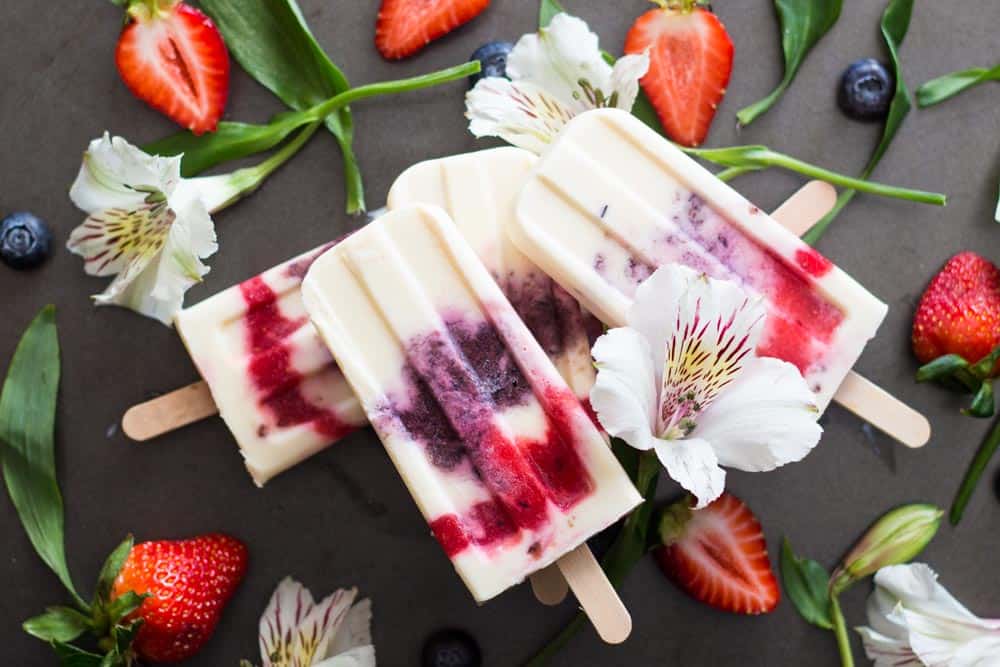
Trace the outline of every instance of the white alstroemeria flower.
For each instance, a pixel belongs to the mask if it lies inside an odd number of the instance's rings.
[[[613,329],[598,339],[592,351],[599,371],[590,399],[606,431],[642,451],[653,449],[671,477],[698,499],[697,507],[704,507],[724,491],[725,473],[720,465],[747,471],[766,471],[803,458],[817,443],[821,435],[815,398],[795,365],[777,359],[754,356],[766,316],[764,304],[734,283],[713,279],[680,265],[667,265],[656,270],[638,289],[625,327]]]
[[[185,291],[200,281],[210,269],[201,261],[217,251],[216,235],[210,212],[221,208],[238,196],[239,191],[230,175],[185,180],[180,174],[181,157],[153,157],[119,137],[112,138],[106,133],[91,143],[70,194],[74,203],[88,215],[87,219],[71,233],[67,246],[70,251],[83,257],[85,271],[92,276],[116,276],[104,292],[94,297],[96,304],[124,306],[169,325],[182,304]]]
[[[375,667],[376,663],[370,628],[372,615],[370,600],[364,599],[356,603],[357,589],[339,589],[317,604],[309,591],[291,578],[285,578],[276,589],[260,621],[259,633],[262,667]]]
[[[561,13],[554,17],[547,28],[522,36],[508,56],[506,71],[510,80],[497,77],[481,79],[466,97],[466,117],[470,120],[469,129],[476,137],[497,136],[514,145],[540,154],[570,118],[587,110],[602,107],[612,107],[630,111],[638,94],[639,80],[647,71],[650,62],[647,55],[629,55],[618,59],[613,67],[604,60],[598,45],[598,38],[581,19]]]
[[[1000,619],[982,619],[974,615],[951,595],[937,580],[937,574],[925,563],[883,567],[874,577],[876,588],[868,602],[867,611],[869,626],[857,628],[862,637],[867,655],[879,667],[995,667],[1000,665]]]

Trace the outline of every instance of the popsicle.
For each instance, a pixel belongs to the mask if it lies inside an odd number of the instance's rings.
[[[589,556],[578,549],[589,537],[614,523],[642,500],[590,418],[456,227],[440,208],[416,205],[394,209],[331,249],[314,263],[301,286],[306,309],[362,404],[367,415],[434,534],[476,600],[482,603],[558,559],[576,593],[573,564]]]
[[[590,352],[593,342],[603,331],[602,323],[581,308],[580,304],[537,267],[511,243],[506,229],[513,222],[515,201],[524,181],[537,159],[531,152],[512,147],[502,147],[421,162],[404,171],[391,186],[386,203],[390,210],[415,203],[421,203],[438,206],[447,212],[462,235],[466,239],[573,391],[589,410],[589,393],[596,378]]]
[[[605,108],[574,117],[534,170],[522,189],[510,233],[514,244],[609,326],[623,326],[636,287],[659,266],[677,261],[715,277],[733,280],[766,298],[769,314],[759,353],[784,359],[798,366],[815,392],[821,409],[829,403],[883,319],[888,308],[840,269],[630,114]]]
[[[308,319],[302,303],[300,284],[309,266],[331,243],[284,263],[181,312],[174,322],[197,368],[211,390],[211,398],[238,443],[251,477],[258,486],[368,422],[348,385]]]

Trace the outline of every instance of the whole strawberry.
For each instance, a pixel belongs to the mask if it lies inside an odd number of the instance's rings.
[[[1000,366],[997,362],[1000,355],[1000,269],[990,261],[973,252],[963,252],[952,257],[930,283],[922,296],[913,321],[912,342],[914,353],[925,365],[918,372],[918,381],[937,380],[977,394],[967,413],[984,418],[993,414],[992,380],[1000,373]]]
[[[139,657],[150,662],[165,663],[179,662],[194,656],[212,635],[219,621],[224,607],[245,575],[247,567],[247,549],[240,541],[226,535],[214,534],[187,540],[146,542],[133,547],[114,582],[111,594],[112,601],[130,592],[148,596],[130,618],[143,619],[132,647]]]

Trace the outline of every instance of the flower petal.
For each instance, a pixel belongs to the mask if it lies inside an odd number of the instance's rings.
[[[70,191],[71,200],[81,209],[89,214],[112,208],[132,209],[143,203],[150,192],[158,192],[169,195],[181,180],[180,173],[181,157],[159,157],[149,155],[120,137],[111,138],[106,132],[101,138],[93,140],[85,153],[79,174]]]
[[[328,648],[357,594],[357,589],[339,589],[316,605],[310,592],[299,583],[287,577],[279,585],[272,596],[259,623],[259,642],[263,667],[310,667],[315,661],[326,657]]]
[[[648,71],[650,60],[647,53],[635,55],[627,55],[618,59],[613,68],[611,78],[611,87],[614,93],[614,107],[631,112],[639,91],[639,81]]]
[[[786,362],[771,358],[753,358],[747,361],[742,371],[728,387],[700,417],[693,434],[711,443],[721,465],[746,471],[767,471],[804,458],[820,440],[822,429],[817,422],[819,414],[814,395],[796,367]]]
[[[134,210],[112,208],[92,213],[83,223],[72,231],[66,247],[72,252],[84,258],[84,269],[89,275],[102,276],[113,275],[124,271],[128,266],[138,262],[144,268],[160,251],[164,245],[176,216],[164,203],[154,204],[139,203]]]
[[[681,440],[656,440],[655,449],[657,456],[666,469],[668,474],[686,490],[697,498],[695,509],[701,509],[720,496],[724,489],[726,473],[719,465],[715,454],[707,440],[696,438]]]
[[[360,647],[372,644],[371,624],[372,616],[371,600],[366,598],[360,601],[350,608],[328,651],[328,655],[338,655]]]
[[[355,648],[347,652],[322,661],[318,663],[314,663],[312,667],[376,667],[375,652],[373,645],[368,645]]]
[[[874,667],[924,667],[924,663],[918,658],[906,640],[883,635],[868,627],[864,626],[855,629],[862,639],[866,654],[869,659],[874,661]]]
[[[605,61],[600,50],[598,37],[583,20],[565,13],[560,13],[553,17],[548,27],[540,29],[538,33],[523,35],[508,56],[506,72],[514,82],[530,82],[547,92],[575,114],[607,104],[599,104],[595,94],[599,90],[604,100],[612,95],[612,68]]]
[[[631,446],[641,450],[649,450],[653,445],[652,425],[655,419],[656,399],[655,374],[648,342],[636,331],[629,328],[615,328],[599,337],[592,350],[598,371],[590,396],[591,403],[603,427],[610,435],[624,439]]]
[[[668,439],[683,437],[693,430],[698,417],[739,374],[746,360],[752,358],[767,314],[761,302],[732,282],[716,280],[678,264],[660,267],[638,287],[635,301],[628,314],[629,324],[645,336],[653,353],[661,387],[657,415],[657,434]]]
[[[541,154],[574,114],[546,90],[530,82],[513,82],[497,77],[488,77],[480,80],[466,96],[466,117],[470,120],[469,129],[475,137],[496,136],[515,146]]]

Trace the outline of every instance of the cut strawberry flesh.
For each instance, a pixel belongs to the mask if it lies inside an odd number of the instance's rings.
[[[228,94],[230,66],[228,54],[220,34],[210,19],[200,11],[181,3],[165,14],[134,20],[123,30],[115,57],[122,78],[135,95],[196,134],[215,130],[224,110]]]

